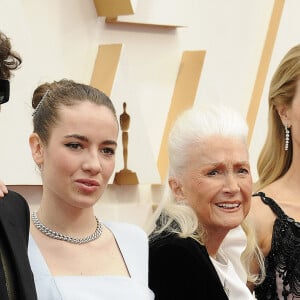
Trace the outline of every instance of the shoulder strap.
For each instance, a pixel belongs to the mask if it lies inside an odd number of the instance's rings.
[[[259,192],[252,195],[255,196],[259,196],[263,202],[264,203],[269,206],[274,213],[279,217],[283,217],[286,216],[286,215],[279,205],[271,198],[266,196],[265,193],[261,192]]]

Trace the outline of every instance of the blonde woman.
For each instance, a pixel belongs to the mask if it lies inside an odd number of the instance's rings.
[[[299,170],[300,160],[300,45],[296,45],[288,51],[281,61],[273,76],[270,86],[269,95],[269,115],[268,132],[264,146],[260,154],[257,167],[259,178],[256,188],[256,193],[253,198],[251,210],[249,216],[255,227],[259,244],[266,259],[266,278],[263,283],[255,288],[256,297],[260,300],[270,299],[279,300],[300,299],[300,193],[300,174]]]

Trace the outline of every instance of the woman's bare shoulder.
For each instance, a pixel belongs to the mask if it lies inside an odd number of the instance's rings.
[[[270,247],[273,228],[273,225],[276,217],[271,209],[268,205],[264,203],[259,195],[257,195],[252,197],[251,208],[247,218],[250,225],[252,225],[255,230],[258,243],[264,254],[268,253]],[[264,190],[263,192],[267,195],[268,190]]]
[[[251,202],[251,206],[249,214],[249,218],[254,220],[259,223],[263,223],[274,220],[274,214],[268,205],[263,202],[260,196],[255,194],[256,195],[252,196]]]

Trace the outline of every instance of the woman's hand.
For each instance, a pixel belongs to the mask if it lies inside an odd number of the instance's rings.
[[[6,186],[0,179],[0,197],[4,197],[4,195],[8,193],[8,191]]]

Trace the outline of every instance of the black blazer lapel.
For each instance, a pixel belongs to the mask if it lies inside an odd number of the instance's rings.
[[[17,281],[18,290],[18,294],[22,295],[22,300],[30,300],[37,299],[35,289],[32,271],[31,270],[27,253],[28,239],[30,222],[29,219],[29,208],[25,199],[18,194],[10,191],[4,199],[0,199],[0,225],[2,233],[3,245],[5,246],[10,262],[14,269],[15,277]]]

